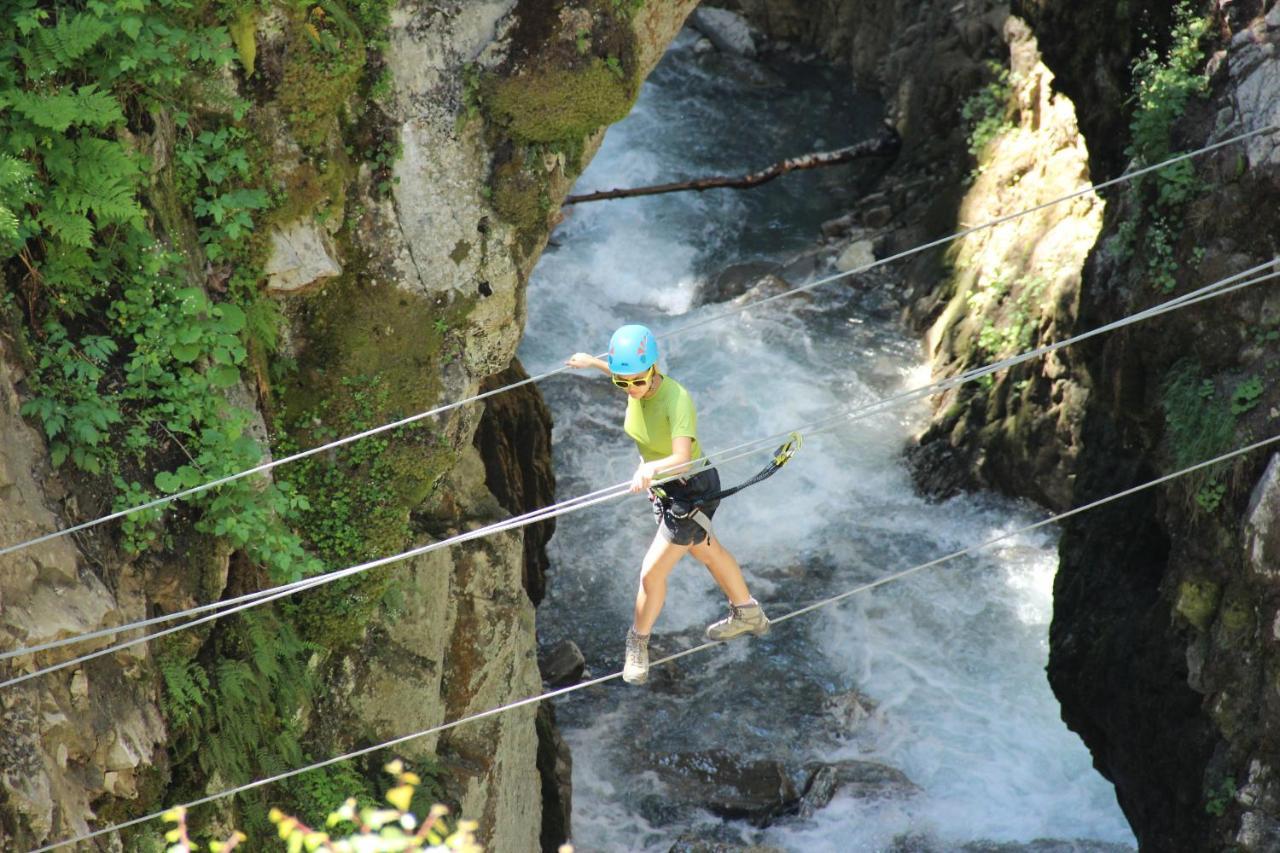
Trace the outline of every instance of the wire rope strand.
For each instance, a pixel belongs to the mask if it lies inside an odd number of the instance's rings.
[[[812,290],[820,286],[867,271],[946,244],[978,232],[1093,192],[1126,182],[1177,163],[1280,128],[1279,124],[1254,129],[1097,184],[1093,184],[1030,208],[1005,215],[852,269],[682,325],[657,337],[662,340],[777,300]],[[0,548],[1,556],[183,498],[332,449],[494,396],[524,385],[541,381],[568,369],[560,367],[538,375],[357,433],[235,473],[96,518]]]
[[[277,587],[246,594],[235,599],[210,604],[146,621],[149,625],[162,621],[170,621],[198,610],[207,614],[179,625],[113,644],[73,658],[33,670],[0,682],[0,689],[10,687],[202,624],[376,568],[465,542],[504,532],[579,510],[625,495],[630,484],[622,483],[592,493],[543,508],[396,554]],[[95,632],[97,637],[134,630],[142,626],[141,622]],[[761,451],[763,447],[728,456],[708,467],[714,467]],[[58,645],[86,641],[86,636],[55,641]],[[4,657],[31,654],[29,649],[6,653]],[[44,644],[46,649],[54,644]]]
[[[173,808],[191,808],[230,797],[318,769],[530,705],[569,694],[619,678],[621,670],[606,675],[511,702],[432,727],[250,782],[173,807],[33,849],[28,853],[43,853],[158,819]],[[792,611],[772,620],[772,624],[780,624],[841,602],[853,596],[908,577],[923,570],[986,548],[1017,535],[1023,534],[1168,482],[1190,473],[1226,461],[1280,441],[1279,434],[1118,492],[932,560],[886,576]],[[651,661],[651,667],[671,662],[722,645],[724,641],[711,641]]]
[[[362,572],[486,535],[491,535],[550,518],[621,496],[625,484],[617,484],[435,543],[431,543],[397,554],[272,588],[249,593],[234,599],[212,603],[141,621],[0,653],[2,660],[117,634],[211,610],[216,612],[181,625],[110,646],[0,682],[2,689],[200,624]],[[1115,329],[1221,296],[1280,276],[1280,270],[1250,279],[1246,277],[1280,264],[1280,259],[1273,259],[1176,298],[1080,334],[890,397],[849,412],[841,412],[798,428],[748,441],[713,454],[721,459],[710,468],[767,449],[794,432],[814,433],[828,430],[848,421],[864,418],[898,404],[923,397],[985,376]]]

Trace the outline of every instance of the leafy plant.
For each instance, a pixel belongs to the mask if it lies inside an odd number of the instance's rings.
[[[986,146],[1010,126],[1009,115],[1012,87],[1009,70],[1003,64],[988,60],[987,67],[993,79],[965,100],[961,107],[961,116],[964,123],[969,129],[969,153],[976,157],[980,155]]]
[[[1236,426],[1235,416],[1227,404],[1219,397],[1213,382],[1203,377],[1199,365],[1193,361],[1185,360],[1172,367],[1163,383],[1161,404],[1164,411],[1167,442],[1176,468],[1184,468],[1221,454],[1231,446]],[[1209,513],[1216,509],[1225,495],[1225,488],[1208,470],[1202,469],[1186,477],[1187,487],[1197,505]]]
[[[316,649],[301,640],[289,623],[268,612],[242,615],[228,631],[216,637],[209,660],[192,660],[173,654],[160,660],[165,689],[160,702],[168,723],[174,759],[185,767],[194,788],[203,789],[201,780],[215,777],[231,782],[245,781],[256,775],[269,775],[304,763],[304,754],[298,739],[297,713],[315,691],[315,680],[306,662]]]
[[[251,178],[251,160],[245,145],[248,132],[232,124],[215,129],[203,130],[179,146],[175,155],[180,166],[179,186],[191,203],[200,226],[199,238],[210,261],[216,262],[227,257],[233,246],[249,234],[254,229],[253,212],[266,209],[271,204],[267,192],[261,188],[244,186]]]
[[[1261,378],[1257,376],[1250,376],[1235,387],[1232,394],[1230,404],[1232,414],[1239,415],[1246,413],[1258,405],[1263,391],[1263,386]]]
[[[1234,779],[1230,777],[1224,777],[1218,785],[1209,791],[1205,804],[1205,813],[1215,817],[1222,817],[1237,794],[1237,787]]]
[[[1198,70],[1204,58],[1201,42],[1208,29],[1208,21],[1198,15],[1191,3],[1181,2],[1176,9],[1170,49],[1163,56],[1150,47],[1140,55],[1133,67],[1134,109],[1130,124],[1130,142],[1125,152],[1139,166],[1160,162],[1173,156],[1172,127],[1193,97],[1203,97],[1208,91],[1208,81]],[[1145,240],[1148,278],[1153,288],[1169,293],[1176,285],[1175,274],[1178,268],[1175,254],[1176,236],[1181,230],[1182,209],[1202,189],[1191,160],[1183,160],[1134,181],[1130,189],[1138,220],[1146,219]],[[1122,226],[1124,235],[1123,246],[1127,253],[1135,244],[1139,228],[1136,222]]]

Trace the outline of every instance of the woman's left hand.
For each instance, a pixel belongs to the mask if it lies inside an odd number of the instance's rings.
[[[643,492],[650,488],[652,482],[656,476],[656,467],[651,463],[646,462],[640,464],[637,468],[633,476],[630,487],[630,493],[636,493]]]

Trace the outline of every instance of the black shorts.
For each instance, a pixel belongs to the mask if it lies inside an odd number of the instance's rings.
[[[650,497],[656,522],[661,536],[667,541],[679,545],[696,545],[707,539],[707,531],[693,516],[677,517],[650,492]],[[717,469],[707,468],[686,478],[667,482],[661,486],[669,497],[677,501],[687,501],[720,491],[720,481]],[[699,508],[709,523],[720,502],[716,500],[705,504]]]

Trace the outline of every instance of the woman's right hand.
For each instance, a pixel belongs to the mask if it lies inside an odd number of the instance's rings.
[[[582,352],[577,352],[564,362],[570,368],[580,369],[594,367],[596,359],[592,355]]]

